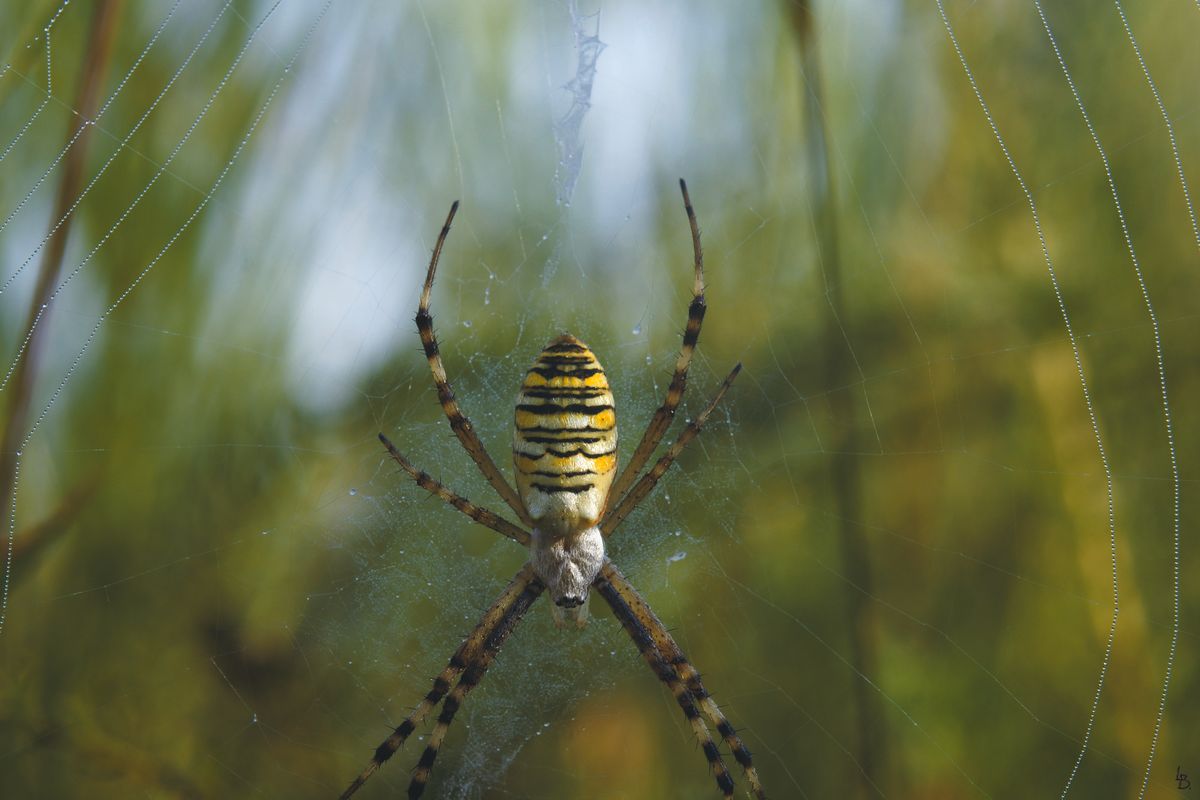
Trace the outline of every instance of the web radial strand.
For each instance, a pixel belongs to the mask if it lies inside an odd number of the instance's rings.
[[[160,179],[167,173],[169,168],[214,105],[236,69],[243,59],[256,37],[283,0],[276,0],[249,34],[231,63],[201,109],[194,118],[181,139],[176,143],[167,157],[158,167],[155,173],[126,206],[97,242],[67,276],[61,280],[33,319],[0,385],[0,391],[6,386],[20,361],[24,356],[38,325],[42,323],[45,309],[56,301],[65,288],[92,260],[129,218]],[[36,249],[18,270],[22,270],[36,254]],[[11,279],[0,289],[0,293],[11,283]],[[193,56],[202,41],[193,48]],[[216,23],[215,19],[209,31]],[[176,77],[183,68],[176,72]],[[202,37],[207,38],[208,32]]]
[[[14,477],[11,490],[11,510],[8,521],[9,545],[4,566],[4,574],[0,597],[0,635],[2,635],[7,611],[13,562],[12,542],[16,532],[19,467],[21,456],[76,373],[103,326],[113,313],[138,287],[148,275],[206,209],[251,140],[291,71],[296,61],[307,48],[317,27],[325,17],[333,0],[326,0],[321,7],[266,97],[261,103],[237,144],[208,189],[183,222],[179,225],[157,253],[107,307],[99,317],[22,441],[21,448],[17,451]],[[282,1],[277,0],[272,10]]]
[[[1102,437],[1086,372],[1084,368],[1077,338],[1051,256],[1035,199],[1017,165],[984,98],[947,15],[942,0],[937,0],[937,7],[953,48],[992,133],[1027,202],[1043,257],[1068,338],[1099,457],[1105,473],[1108,511],[1110,556],[1112,564],[1113,614],[1110,621],[1109,639],[1098,679],[1084,742],[1062,793],[1064,797],[1069,792],[1087,748],[1087,742],[1093,727],[1098,700],[1102,691],[1115,640],[1115,627],[1119,604],[1119,597],[1116,562],[1115,506],[1112,469]],[[1074,94],[1074,86],[1068,73],[1067,77]],[[1059,54],[1063,72],[1068,72]],[[1154,737],[1157,742],[1158,730],[1156,726]],[[1174,463],[1174,453],[1172,444],[1172,463]],[[1150,758],[1153,759],[1153,744]]]
[[[1139,286],[1152,325],[1162,411],[1164,417],[1173,490],[1172,623],[1170,643],[1153,733],[1138,798],[1144,798],[1149,786],[1150,777],[1165,716],[1169,689],[1174,669],[1180,631],[1181,533],[1181,485],[1172,414],[1169,400],[1165,368],[1165,357],[1159,320],[1150,298],[1148,287],[1133,251],[1133,246],[1117,196],[1114,181],[1105,156],[1105,168],[1117,208]],[[1125,31],[1166,125],[1176,167],[1185,199],[1194,237],[1200,247],[1200,233],[1175,136],[1174,128],[1119,0],[1114,1]],[[1104,154],[1098,139],[1093,130],[1093,139]]]
[[[1079,752],[1060,797],[1066,798],[1079,771],[1090,744],[1096,721],[1101,697],[1112,659],[1119,609],[1117,602],[1118,590],[1115,507],[1111,472],[1101,441],[1098,427],[1093,418],[1093,432],[1098,442],[1105,467],[1108,502],[1109,548],[1114,603],[1100,673],[1089,712],[1084,736]],[[1145,287],[1124,211],[1122,207],[1108,156],[1091,121],[1039,0],[1035,0],[1035,6],[1077,107],[1101,158],[1117,215],[1132,264],[1144,293]],[[1147,295],[1146,300],[1154,324],[1156,345],[1161,363],[1161,342],[1158,337],[1158,325]]]
[[[227,0],[159,93],[126,134],[103,165],[99,168],[65,213],[44,236],[37,246],[0,287],[0,294],[4,293],[87,196],[117,158],[124,153],[132,138],[156,109],[207,40],[233,1]],[[16,214],[21,210],[48,176],[66,152],[65,148],[0,226],[1,233]],[[142,60],[153,44],[153,39],[140,54],[138,64]],[[156,38],[170,18],[170,14],[155,33]],[[64,281],[55,289],[55,296],[62,290],[68,281]],[[105,107],[114,100],[119,92],[114,90]],[[126,82],[137,67],[136,63],[126,76]],[[177,4],[170,9],[173,15]]]
[[[0,233],[4,230],[56,168],[87,130],[99,121],[120,94],[154,45],[178,8],[180,0],[176,1],[117,86],[110,94],[91,119],[81,119],[75,132],[42,174],[0,226]],[[107,163],[80,194],[63,216],[50,230],[34,252],[36,253],[62,224],[64,219],[72,212],[107,166]],[[109,159],[109,164],[120,153],[128,137]],[[15,274],[0,289],[0,293],[10,285]],[[17,275],[33,256],[31,255],[16,273]]]
[[[1200,249],[1200,227],[1194,207],[1173,123],[1156,84],[1151,75],[1147,64],[1124,10],[1119,0],[1113,0],[1128,39],[1164,122],[1170,145],[1177,174],[1184,198],[1194,238]],[[1197,0],[1197,5],[1200,9],[1200,0]]]
[[[69,4],[71,0],[63,0],[54,13],[43,28],[44,43],[45,84],[46,88],[42,101],[14,137],[0,154],[0,161],[4,160],[29,130],[50,102],[53,96],[53,76],[51,51],[52,29],[57,21]],[[0,75],[8,71],[11,65],[5,65],[4,71]],[[33,44],[26,42],[27,47]]]

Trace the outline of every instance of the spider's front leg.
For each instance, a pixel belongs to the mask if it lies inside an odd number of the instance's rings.
[[[459,205],[456,200],[452,205],[433,250],[422,292],[415,321],[437,391],[439,402],[454,433],[484,476],[522,522],[528,524],[532,522],[518,496],[492,460],[470,421],[459,406],[443,364],[430,310],[431,295],[438,261]]]
[[[631,459],[613,485],[612,494],[614,500],[619,499],[637,478],[639,472],[654,452],[674,417],[685,390],[690,362],[698,342],[706,309],[703,258],[699,227],[685,181],[680,179],[679,184],[691,232],[694,255],[694,277],[691,301],[681,347],[666,398],[651,419]]]

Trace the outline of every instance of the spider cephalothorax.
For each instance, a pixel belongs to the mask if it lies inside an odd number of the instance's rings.
[[[421,486],[483,525],[531,549],[529,559],[436,678],[429,694],[377,749],[370,763],[341,796],[346,800],[393,754],[443,699],[442,710],[409,785],[409,798],[421,796],[450,723],[468,694],[480,681],[515,625],[544,590],[549,590],[557,623],[571,616],[581,627],[586,620],[586,602],[590,587],[603,597],[654,673],[671,691],[685,715],[725,798],[733,796],[733,781],[705,720],[714,727],[742,768],[755,798],[766,798],[747,748],[706,690],[699,675],[669,632],[634,588],[605,555],[604,540],[649,493],[684,448],[696,436],[741,369],[737,364],[703,411],[692,419],[654,466],[639,477],[670,424],[684,392],[688,367],[698,339],[705,310],[702,255],[698,225],[683,180],[679,181],[691,230],[694,254],[693,294],[682,344],[666,399],[654,414],[628,465],[619,474],[616,469],[616,425],[613,398],[601,365],[587,346],[570,334],[551,340],[527,373],[518,396],[513,447],[517,489],[513,489],[492,460],[459,407],[442,364],[429,307],[437,263],[458,204],[454,202],[433,251],[415,320],[443,409],[455,434],[492,486],[527,529],[461,497],[410,463],[382,433],[378,436],[394,460]]]

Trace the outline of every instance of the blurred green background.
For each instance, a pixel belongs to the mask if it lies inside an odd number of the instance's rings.
[[[450,201],[462,200],[432,301],[448,369],[466,411],[506,473],[513,399],[523,371],[550,337],[569,329],[596,349],[613,382],[626,458],[669,381],[690,294],[690,239],[675,181],[687,177],[704,234],[709,310],[684,410],[695,414],[736,360],[746,368],[710,427],[611,542],[611,553],[674,632],[745,739],[772,798],[1179,797],[1183,772],[1200,786],[1194,531],[1200,387],[1200,245],[1186,192],[1199,183],[1200,9],[1188,3],[1082,4],[985,2],[920,3],[522,2],[152,2],[0,3],[0,421],[0,487],[7,544],[0,656],[0,792],[5,797],[334,797],[359,770],[522,562],[522,550],[428,498],[387,460],[375,437],[382,429],[419,465],[480,504],[503,508],[445,426],[412,323],[423,268]],[[682,715],[599,599],[592,626],[580,633],[554,630],[546,603],[536,604],[456,721],[434,771],[431,797],[686,798],[719,796]],[[415,739],[361,790],[362,798],[400,796],[423,744]],[[1030,196],[1028,200],[974,93],[947,24]],[[1112,173],[1090,135],[1044,25],[1048,25]]]

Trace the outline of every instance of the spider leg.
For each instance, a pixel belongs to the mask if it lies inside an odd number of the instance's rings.
[[[484,476],[525,525],[533,524],[516,492],[504,477],[484,447],[469,420],[460,409],[448,379],[439,351],[429,307],[436,267],[458,205],[456,200],[452,205],[437,240],[428,269],[416,317],[416,322],[422,345],[436,385],[439,401],[453,431]]]
[[[699,673],[687,658],[669,632],[650,607],[628,580],[610,561],[601,570],[601,576],[611,584],[649,634],[660,653],[670,662],[695,698],[704,714],[718,731],[743,769],[755,798],[765,800],[765,794],[752,761],[751,754],[719,707],[704,687]]]
[[[710,415],[733,383],[742,368],[739,362],[725,379],[717,392],[700,414],[690,422],[667,451],[645,475],[633,486],[616,507],[606,513],[599,526],[605,536],[610,535],[624,519],[649,493],[686,446],[697,436]]]
[[[651,634],[636,612],[602,571],[593,582],[593,587],[604,597],[648,664],[658,677],[671,691],[689,722],[719,787],[726,799],[733,796],[734,784],[718,748],[712,739],[696,704],[696,699],[691,691],[684,684],[656,646]]]
[[[662,405],[655,412],[630,461],[615,481],[608,497],[616,500],[620,499],[653,453],[671,422],[685,390],[688,367],[698,341],[706,308],[704,295],[703,256],[698,225],[685,182],[681,178],[680,187],[691,231],[694,254],[694,274],[693,297],[688,310],[688,318],[684,333],[683,340],[667,395]]]
[[[418,469],[401,454],[384,434],[380,433],[379,438],[391,456],[410,477],[422,488],[446,502],[475,521],[527,547],[531,541],[529,533],[487,509],[475,505],[465,498],[453,492],[423,471]]]
[[[434,680],[432,689],[410,714],[376,750],[371,761],[363,771],[340,796],[339,800],[347,800],[399,749],[415,729],[451,689],[451,683],[478,659],[480,652],[486,645],[494,631],[507,624],[509,631],[528,606],[517,611],[518,604],[532,584],[538,586],[534,596],[541,592],[541,584],[537,581],[532,567],[527,564],[513,579],[484,615],[478,624],[451,657],[447,665]]]
[[[419,761],[408,788],[408,797],[412,800],[421,796],[429,779],[432,768],[451,722],[467,696],[479,683],[513,629],[534,601],[538,598],[545,588],[543,584],[535,578],[527,580],[525,586],[508,611],[499,622],[487,635],[474,661],[468,665],[455,687],[446,698],[426,748]],[[532,568],[527,564],[526,568],[532,576]]]

